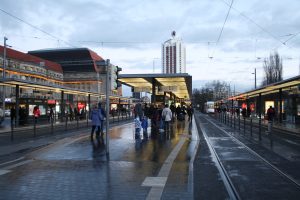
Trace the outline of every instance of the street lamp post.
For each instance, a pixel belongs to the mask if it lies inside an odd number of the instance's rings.
[[[9,39],[5,37],[4,38],[4,45],[3,60],[3,75],[2,73],[3,83],[4,81],[6,76],[5,72],[6,66],[6,41]],[[2,104],[3,102],[2,108],[3,106],[3,111],[5,111],[5,99],[6,93],[5,95],[6,91],[5,91],[6,89],[4,84],[3,87],[3,97],[2,102],[3,100]]]
[[[254,73],[251,73],[255,75],[255,90],[257,86],[256,81],[256,69],[255,67]]]

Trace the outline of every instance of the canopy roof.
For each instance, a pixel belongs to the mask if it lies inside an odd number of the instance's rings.
[[[279,90],[280,89],[285,90],[289,90],[293,88],[294,87],[299,87],[300,83],[300,76],[296,76],[282,81],[265,86],[259,88],[254,90],[251,90],[229,98],[230,99],[235,99],[233,100],[239,99],[243,99],[245,98],[258,96],[260,94],[264,95],[273,93],[277,93]]]
[[[176,89],[171,92],[178,98],[189,100],[191,99],[192,95],[192,76],[186,73],[177,73],[175,74],[121,74],[118,79],[121,83],[134,88],[137,88],[152,87],[153,80],[155,82],[155,86],[176,86]],[[152,93],[152,90],[149,92]]]

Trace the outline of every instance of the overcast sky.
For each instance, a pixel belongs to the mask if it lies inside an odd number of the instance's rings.
[[[104,58],[110,59],[112,63],[123,68],[123,73],[153,73],[153,62],[156,74],[161,72],[161,44],[171,37],[173,29],[186,45],[187,65],[187,73],[193,76],[193,87],[200,87],[206,82],[212,80],[223,80],[235,86],[237,91],[244,91],[254,88],[254,68],[257,68],[258,85],[263,79],[263,59],[276,50],[278,51],[283,60],[283,73],[284,79],[299,75],[300,23],[300,0],[294,0],[237,0],[233,1],[232,7],[219,40],[220,33],[232,0],[112,0],[108,1],[98,0],[49,0],[45,1],[27,0],[1,0],[0,9],[5,11],[35,26],[35,28],[12,17],[0,10],[0,37],[7,36],[9,45],[18,50],[25,52],[38,49],[76,46],[77,47],[88,47]]]

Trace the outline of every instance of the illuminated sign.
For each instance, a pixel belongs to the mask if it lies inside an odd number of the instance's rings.
[[[12,102],[12,99],[10,98],[5,98],[5,102]]]
[[[56,100],[48,100],[47,103],[50,104],[56,104]]]

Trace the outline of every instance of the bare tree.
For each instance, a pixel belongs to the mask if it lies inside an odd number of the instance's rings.
[[[269,84],[281,81],[283,79],[282,76],[283,71],[282,66],[282,60],[279,55],[278,52],[273,53],[275,54],[270,54],[270,56],[269,58],[265,58],[264,61],[263,67],[265,72],[265,76],[263,82],[262,81],[262,86],[269,85]]]
[[[223,99],[228,97],[229,93],[229,84],[228,84],[225,82],[224,81],[222,82],[218,80],[215,80],[211,82],[205,84],[205,86],[200,89],[194,89],[193,92],[193,104],[195,105],[199,105],[199,109],[202,111],[204,111],[204,106],[205,102],[210,101],[215,101]]]

